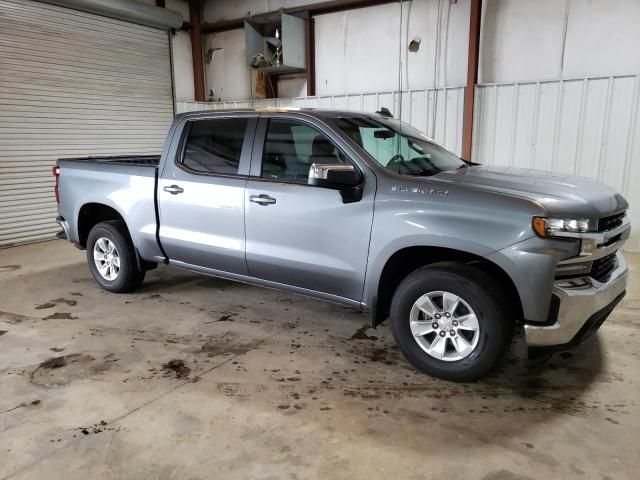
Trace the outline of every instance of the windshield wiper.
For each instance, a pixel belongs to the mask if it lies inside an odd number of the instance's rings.
[[[434,175],[441,172],[438,170],[433,170],[423,169],[423,170],[404,172],[402,173],[411,176],[429,176]]]

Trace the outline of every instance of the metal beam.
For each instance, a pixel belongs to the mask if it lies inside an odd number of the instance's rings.
[[[204,63],[202,44],[201,15],[201,0],[189,0],[190,28],[194,82],[194,97],[195,101],[205,101]]]
[[[243,28],[245,20],[250,20],[254,17],[266,16],[281,13],[292,14],[306,12],[311,16],[361,8],[391,3],[396,3],[401,0],[333,0],[318,3],[274,11],[258,15],[212,23],[204,23],[202,27],[202,34],[214,33]]]
[[[316,91],[315,78],[316,74],[315,63],[315,20],[312,16],[306,19],[305,40],[306,45],[305,66],[307,90],[307,96],[316,96]]]
[[[465,93],[463,124],[462,158],[471,161],[472,151],[474,112],[475,90],[478,79],[478,73],[479,59],[482,0],[471,0],[470,13],[468,53],[467,79]]]

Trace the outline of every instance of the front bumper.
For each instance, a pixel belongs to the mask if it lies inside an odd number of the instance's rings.
[[[532,347],[571,346],[580,343],[597,330],[625,294],[628,272],[626,263],[622,253],[616,252],[617,265],[606,282],[602,283],[588,276],[555,281],[553,288],[553,293],[557,298],[557,317],[554,323],[550,325],[525,324],[525,330],[527,345]]]

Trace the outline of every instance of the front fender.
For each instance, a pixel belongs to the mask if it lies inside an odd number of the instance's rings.
[[[442,183],[432,179],[422,179],[401,189],[390,181],[381,181],[376,199],[367,273],[364,284],[362,300],[363,307],[376,312],[381,278],[385,266],[395,253],[409,247],[436,247],[448,249],[447,258],[428,258],[429,263],[451,258],[451,253],[463,256],[489,259],[495,253],[534,238],[535,234],[531,226],[533,217],[546,214],[544,207],[529,199],[476,189],[453,186],[441,187]],[[516,259],[512,258],[511,264],[502,257],[496,256],[512,273],[520,268],[515,265]],[[424,259],[416,259],[415,270],[424,265]],[[384,294],[384,303],[390,295]]]
[[[372,242],[370,260],[367,270],[364,288],[362,305],[364,309],[375,311],[380,280],[385,267],[394,254],[408,248],[417,247],[443,248],[478,257],[486,257],[495,251],[490,247],[474,240],[444,235],[414,234],[396,238],[386,243],[378,249]],[[416,269],[423,265],[416,263]],[[436,257],[433,261],[439,261]]]
[[[508,274],[517,289],[522,307],[525,321],[541,323],[546,322],[550,306],[556,266],[559,261],[577,255],[580,243],[573,241],[544,239],[537,237],[533,237],[488,255],[486,259],[497,265]]]

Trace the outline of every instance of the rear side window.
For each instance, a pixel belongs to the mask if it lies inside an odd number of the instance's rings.
[[[239,166],[243,142],[249,119],[245,118],[226,118],[194,121],[191,124],[182,162],[185,167],[197,172],[213,174],[237,174]]]

